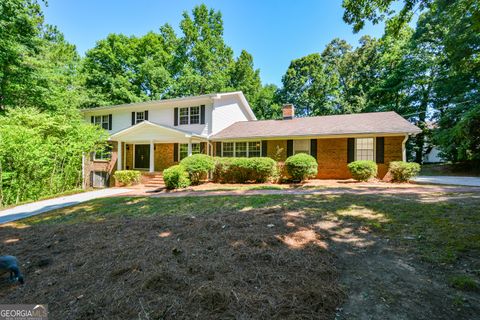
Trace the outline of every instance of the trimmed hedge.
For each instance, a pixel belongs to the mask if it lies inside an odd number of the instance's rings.
[[[406,182],[408,181],[419,173],[421,168],[419,164],[414,162],[394,161],[389,163],[389,171],[392,176],[392,181],[402,182]]]
[[[374,178],[377,174],[377,165],[374,161],[366,160],[357,160],[359,161],[355,161],[348,164],[348,169],[349,169],[351,173],[353,178],[358,181],[367,181],[370,179]]]
[[[204,154],[196,154],[187,157],[183,159],[180,163],[185,169],[188,173],[192,184],[199,184],[200,180],[206,178],[209,171],[213,170],[215,167],[215,163],[212,157]]]
[[[118,183],[129,186],[129,185],[136,184],[140,182],[141,175],[140,171],[134,170],[119,170],[114,173],[114,178]]]
[[[295,155],[288,157],[285,162],[285,166],[288,173],[292,180],[297,181],[303,181],[309,178],[316,176],[318,171],[318,165],[317,160],[312,156],[304,153],[300,153]]]
[[[189,186],[191,182],[190,181],[188,173],[182,165],[175,165],[168,168],[163,171],[163,179],[167,189],[185,188]]]
[[[216,158],[215,161],[214,180],[218,182],[227,183],[235,183],[256,182],[260,183],[265,182],[273,178],[276,173],[276,163],[273,159],[266,157],[253,157],[251,158]]]

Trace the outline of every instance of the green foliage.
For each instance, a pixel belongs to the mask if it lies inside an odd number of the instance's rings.
[[[182,159],[180,163],[185,169],[188,173],[191,181],[193,185],[199,184],[200,180],[206,178],[209,171],[213,170],[216,166],[212,157],[204,154],[195,154]]]
[[[36,109],[30,108],[17,108],[15,109],[7,109],[5,116],[0,116],[0,202],[2,206],[33,200],[81,187],[82,154],[88,154],[105,144],[106,134],[104,130],[86,123],[77,112],[50,114],[40,112]]]
[[[377,165],[374,161],[364,160],[357,160],[359,161],[355,161],[348,164],[348,168],[354,179],[358,181],[367,181],[373,178],[377,175]]]
[[[300,153],[295,155],[288,157],[285,162],[285,166],[288,173],[291,178],[295,181],[303,181],[309,178],[316,176],[318,171],[318,165],[317,160],[312,156],[304,153]]]
[[[165,184],[168,189],[172,189],[185,188],[189,186],[191,182],[190,183],[189,175],[184,166],[180,165],[175,165],[168,168],[163,171],[163,177]]]
[[[114,175],[114,179],[119,183],[124,185],[129,186],[133,184],[137,184],[139,183],[141,178],[141,174],[140,171],[134,170],[118,170],[120,171],[115,171]]]
[[[404,182],[408,181],[419,173],[421,168],[418,163],[410,162],[398,161],[394,161],[389,163],[389,172],[391,173],[393,181]]]
[[[214,180],[223,183],[237,183],[256,182],[260,183],[265,182],[273,178],[276,173],[276,163],[273,159],[266,157],[254,157],[250,158],[216,158],[215,163]]]
[[[454,275],[456,276],[451,276],[448,280],[450,286],[454,287],[454,288],[466,291],[480,291],[480,286],[472,277],[465,275]]]

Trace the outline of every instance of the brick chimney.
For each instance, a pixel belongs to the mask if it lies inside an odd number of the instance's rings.
[[[294,117],[294,105],[292,104],[285,104],[284,106],[283,104],[282,110],[283,116],[283,120],[287,120],[295,118]]]

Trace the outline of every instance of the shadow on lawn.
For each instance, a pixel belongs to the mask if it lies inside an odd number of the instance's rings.
[[[415,318],[416,312],[435,312],[451,317],[452,312],[435,288],[416,288],[423,275],[399,269],[395,249],[373,234],[372,230],[379,231],[402,243],[405,235],[413,234],[415,246],[425,244],[431,248],[439,245],[435,232],[448,236],[458,224],[443,224],[442,219],[453,219],[448,210],[455,209],[459,219],[469,219],[467,209],[447,200],[436,203],[423,202],[423,197],[412,195],[400,200],[393,195],[361,196],[347,194],[324,196],[280,196],[156,198],[106,198],[26,219],[20,224],[10,224],[1,228],[0,251],[18,256],[26,273],[26,285],[22,287],[11,286],[0,292],[0,299],[5,303],[38,302],[47,303],[54,318],[159,318],[163,319],[204,318],[331,319],[346,295],[339,282],[339,272],[350,296],[368,292],[374,299],[352,304],[351,313],[364,312],[386,316],[389,310]],[[431,306],[421,305],[423,311],[415,310],[414,305],[429,295]],[[387,300],[391,309],[381,309],[380,296]],[[463,253],[470,253],[479,248],[472,244],[464,248]],[[465,239],[469,239],[470,227],[462,223]],[[399,278],[404,281],[405,291],[400,291]],[[384,292],[390,286],[395,292]]]

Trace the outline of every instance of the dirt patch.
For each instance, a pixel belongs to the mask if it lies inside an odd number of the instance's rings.
[[[94,319],[98,318],[147,319],[216,319],[220,318],[253,319],[331,319],[342,300],[343,293],[339,286],[334,256],[326,249],[321,235],[309,227],[311,221],[302,217],[295,217],[295,225],[287,226],[284,219],[287,213],[277,209],[261,210],[257,209],[234,214],[216,214],[205,216],[185,216],[121,218],[93,223],[61,224],[47,224],[18,229],[12,225],[1,228],[0,252],[14,253],[20,260],[26,279],[25,286],[11,286],[5,278],[0,279],[0,300],[4,303],[48,303],[52,319]]]

